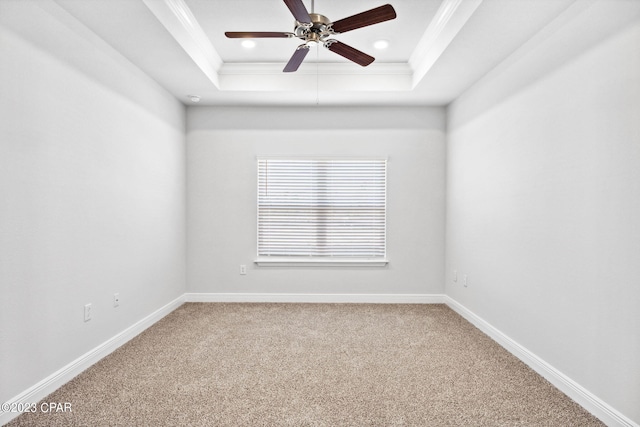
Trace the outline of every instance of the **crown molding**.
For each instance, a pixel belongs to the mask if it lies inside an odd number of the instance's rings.
[[[414,72],[407,63],[375,63],[365,67],[354,68],[353,63],[303,63],[295,74],[320,75],[356,75],[360,76],[375,75],[398,75],[411,76]],[[247,75],[281,74],[286,63],[224,63],[219,71],[219,75],[227,75],[232,74]]]
[[[333,63],[303,64],[296,73],[282,73],[284,63],[235,63],[223,65],[219,71],[220,91],[306,91],[310,90],[333,91],[411,91],[412,71],[407,64],[395,64],[389,63],[373,64],[365,68],[358,67],[354,68],[353,64],[345,63]]]
[[[469,19],[484,0],[444,0],[417,45],[408,62],[413,70],[413,77],[412,88],[416,87],[444,52],[451,42],[461,30]]]
[[[196,64],[213,84],[219,88],[218,71],[223,63],[221,58],[188,6],[183,0],[143,0],[144,3]]]

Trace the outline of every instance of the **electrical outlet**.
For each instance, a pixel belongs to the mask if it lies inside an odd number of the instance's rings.
[[[240,275],[246,275],[247,273],[246,269],[246,265],[242,264],[244,265],[240,265]]]
[[[463,277],[463,283],[464,287],[468,287],[468,276],[465,274]]]
[[[120,299],[119,294],[120,293],[115,293],[113,299],[113,304],[114,308],[119,306]]]
[[[84,321],[86,322],[92,319],[92,305],[91,303],[84,305]]]

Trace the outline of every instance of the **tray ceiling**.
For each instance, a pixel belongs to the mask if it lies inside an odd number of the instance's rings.
[[[204,105],[446,105],[522,46],[535,35],[559,20],[566,20],[588,7],[588,0],[401,0],[314,0],[314,9],[334,21],[390,2],[397,12],[397,19],[338,35],[334,38],[376,57],[375,63],[363,68],[321,47],[312,49],[297,73],[282,73],[282,69],[300,42],[296,39],[256,39],[254,48],[241,47],[241,40],[225,38],[224,31],[293,31],[294,21],[283,0],[24,0],[8,4],[2,0],[4,18],[0,22],[32,38],[52,37],[44,29],[32,27],[33,6],[42,9],[71,28],[82,37],[98,39],[95,45],[102,49],[112,49],[163,86],[186,104],[192,103],[187,95],[198,95]],[[56,55],[70,55],[63,43],[58,46],[46,41]],[[373,44],[379,40],[387,40],[389,47],[379,51]],[[311,11],[311,0],[304,0],[307,9]]]

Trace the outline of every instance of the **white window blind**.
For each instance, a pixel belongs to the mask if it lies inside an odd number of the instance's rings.
[[[269,159],[258,159],[258,257],[286,257],[383,259],[386,254],[386,159],[369,160]]]

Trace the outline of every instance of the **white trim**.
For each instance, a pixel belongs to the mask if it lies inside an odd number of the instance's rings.
[[[83,355],[6,402],[10,404],[20,404],[38,402],[99,361],[170,313],[185,302],[185,293],[179,297],[157,310]],[[8,412],[0,412],[0,425],[4,425],[20,415],[20,413]]]
[[[255,76],[260,75],[282,75],[282,69],[287,63],[223,63],[219,71],[219,75]],[[315,78],[318,73],[323,76],[332,75],[354,75],[354,69],[352,64],[348,63],[303,63],[296,73],[311,75]],[[395,76],[403,76],[410,77],[414,74],[412,68],[406,63],[374,63],[369,66],[357,69],[357,74],[359,77],[372,75]],[[410,86],[405,90],[411,90]]]
[[[355,162],[360,161],[364,162],[369,161],[382,161],[389,162],[389,156],[363,156],[355,155],[349,156],[333,155],[314,155],[294,156],[287,154],[280,155],[276,154],[263,155],[259,154],[255,156],[255,160],[290,160],[294,161],[299,160],[303,161],[308,160],[318,161],[322,160],[327,161],[335,161],[346,160]]]
[[[561,391],[610,427],[614,426],[627,427],[640,427],[639,425],[625,416],[605,402],[529,350],[521,345],[461,304],[445,294],[443,299],[445,304],[455,311],[527,365],[550,382]]]
[[[218,72],[223,63],[221,58],[184,0],[143,0],[144,3],[187,54],[214,85],[219,89],[219,79]]]
[[[407,64],[372,64],[367,67],[356,67],[348,63],[317,63],[309,62],[301,65],[296,73],[282,73],[284,63],[224,63],[218,73],[219,91],[259,91],[308,91],[311,86],[315,88],[319,75],[321,78],[321,91],[337,91],[360,92],[374,91],[385,92],[403,92],[412,90],[413,73]]]
[[[309,90],[309,87],[316,87],[318,76],[322,78],[321,90],[358,92],[367,91],[411,91],[413,87],[413,71],[407,63],[374,63],[366,67],[354,67],[352,63],[317,63],[310,62],[301,64],[300,68],[294,73],[285,73],[281,72],[286,63],[224,63],[218,72],[218,76],[220,84],[218,89],[222,91],[280,91]]]
[[[444,0],[417,45],[410,57],[408,62],[413,70],[412,82],[412,89],[418,85],[431,68],[439,59],[453,39],[457,36],[469,19],[484,0]]]
[[[445,295],[441,294],[313,294],[291,293],[185,293],[186,302],[215,302],[278,303],[371,303],[404,304],[440,304],[444,303]]]
[[[310,259],[282,258],[270,258],[267,257],[254,260],[255,264],[261,267],[383,267],[387,265],[389,261],[386,259],[320,259],[322,258]]]

